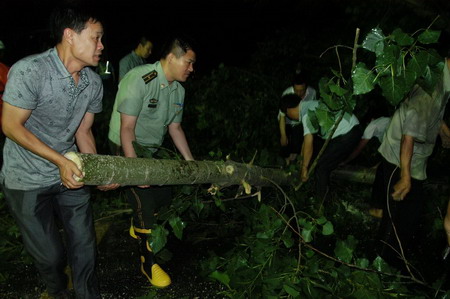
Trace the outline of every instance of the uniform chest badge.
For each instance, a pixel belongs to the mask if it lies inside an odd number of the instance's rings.
[[[156,108],[158,103],[158,100],[156,99],[150,99],[149,102],[148,107],[151,108]]]

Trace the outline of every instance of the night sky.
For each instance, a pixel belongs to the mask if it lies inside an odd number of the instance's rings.
[[[174,0],[170,1],[152,0],[143,1],[133,0],[92,0],[87,1],[98,9],[103,20],[105,31],[104,41],[108,55],[114,63],[134,48],[136,37],[145,32],[154,42],[156,52],[167,34],[181,32],[194,38],[199,46],[197,50],[198,57],[197,70],[207,71],[216,67],[220,63],[235,65],[244,65],[262,41],[290,32],[302,33],[307,40],[322,41],[324,46],[320,51],[331,45],[341,43],[351,44],[356,26],[362,28],[363,32],[379,24],[401,22],[394,15],[400,8],[399,1],[378,1],[381,5],[366,8],[362,1],[312,0],[208,0],[186,1]],[[24,56],[45,50],[49,46],[47,42],[48,35],[47,26],[48,17],[54,4],[63,0],[0,0],[0,38],[8,48],[6,62],[11,64]],[[150,63],[159,57],[155,54],[148,59]],[[429,0],[434,3],[442,0]],[[417,26],[423,25],[417,20]],[[429,22],[430,16],[424,23]],[[410,15],[404,11],[404,15]]]
[[[155,53],[167,34],[180,32],[192,36],[200,47],[199,56],[199,61],[203,60],[203,64],[212,67],[220,62],[239,63],[243,61],[256,46],[256,42],[262,39],[266,33],[290,25],[294,17],[291,11],[292,5],[284,5],[275,8],[268,5],[262,0],[260,5],[249,1],[169,1],[150,1],[120,1],[92,0],[91,3],[96,6],[102,18],[105,31],[104,42],[108,52],[113,60],[118,59],[133,49],[137,37],[142,33],[146,34],[155,42]],[[2,17],[0,21],[0,38],[6,45],[8,49],[8,62],[12,62],[26,55],[40,51],[47,46],[46,42],[48,34],[47,27],[48,18],[54,3],[59,2],[46,0],[36,1],[20,1],[2,0],[0,6]],[[156,54],[148,59],[157,60]],[[211,62],[205,63],[206,58]]]

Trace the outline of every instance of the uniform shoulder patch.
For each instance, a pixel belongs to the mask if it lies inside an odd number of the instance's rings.
[[[142,76],[143,81],[144,79],[145,84],[147,84],[153,80],[153,79],[157,77],[158,74],[156,70],[154,70]]]

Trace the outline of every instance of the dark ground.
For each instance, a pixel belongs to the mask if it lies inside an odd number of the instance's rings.
[[[209,250],[222,248],[217,239],[208,243],[204,241],[195,245],[191,245],[185,241],[181,241],[170,235],[166,248],[171,251],[173,255],[171,260],[161,265],[170,275],[173,283],[166,289],[151,288],[139,269],[139,260],[136,241],[128,235],[130,215],[125,213],[115,217],[96,222],[97,233],[105,231],[98,246],[98,275],[103,298],[226,298],[221,292],[225,290],[224,286],[201,276],[199,269],[199,262],[203,260]],[[440,214],[445,213],[445,205],[441,204],[438,198],[442,197],[446,203],[448,199],[448,176],[436,182],[427,182],[426,192],[430,197],[429,205],[420,222],[423,224],[415,238],[415,246],[413,254],[413,263],[429,284],[436,282],[441,283],[441,290],[450,290],[450,278],[447,274],[450,270],[450,261],[443,262],[441,254],[446,245],[443,229],[439,227],[431,228],[437,216],[436,209],[442,209]],[[334,185],[338,195],[335,200],[337,205],[344,207],[337,210],[337,214],[329,218],[333,223],[346,225],[336,229],[343,235],[353,234],[359,240],[366,240],[358,245],[358,250],[367,253],[373,251],[371,238],[376,232],[378,221],[363,213],[368,207],[367,197],[371,188],[365,185],[349,184]],[[45,289],[39,278],[34,266],[23,262],[17,262],[9,268],[9,276],[5,282],[0,284],[0,298],[40,298]],[[182,240],[187,240],[190,232],[186,231]]]
[[[179,240],[169,239],[166,247],[173,253],[172,259],[162,266],[171,277],[172,283],[168,288],[162,289],[152,288],[139,269],[139,259],[136,241],[128,235],[129,215],[122,215],[114,218],[99,245],[98,266],[98,275],[100,283],[102,298],[226,298],[219,294],[224,288],[217,283],[201,277],[198,273],[197,265],[202,256],[203,249],[185,244]],[[40,282],[36,271],[33,265],[21,263],[17,265],[6,282],[0,284],[0,298],[40,298],[45,289],[44,285]]]

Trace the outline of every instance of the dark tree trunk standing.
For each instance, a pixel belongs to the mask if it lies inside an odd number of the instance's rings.
[[[252,186],[269,186],[274,184],[281,185],[291,185],[293,182],[293,176],[280,169],[264,168],[252,165],[228,161],[194,161],[134,158],[128,158],[119,156],[73,153],[69,153],[65,155],[77,164],[84,174],[83,182],[87,185],[101,185],[113,183],[117,183],[124,186],[129,185],[172,185],[195,184],[203,184],[212,183],[219,186],[242,185],[244,181]]]

